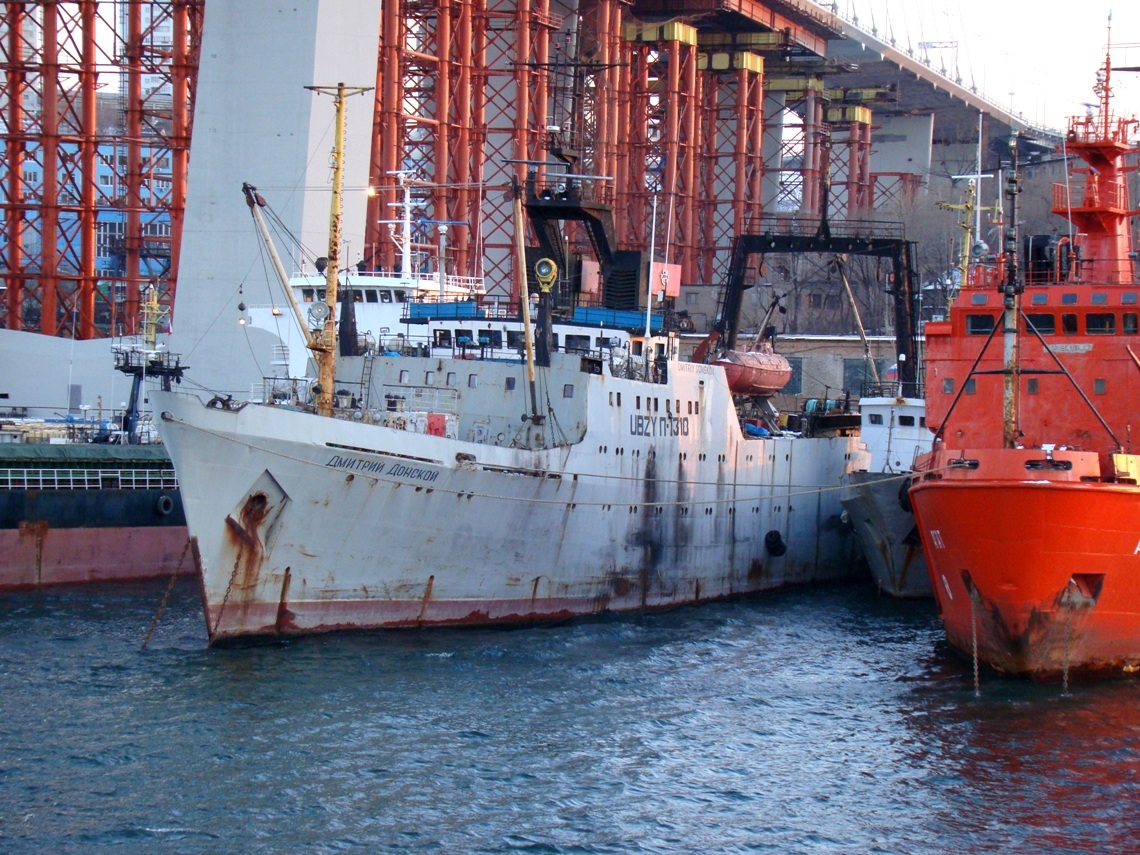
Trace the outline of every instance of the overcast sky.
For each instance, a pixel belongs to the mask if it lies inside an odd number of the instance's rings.
[[[889,41],[892,36],[898,49],[912,48],[916,56],[929,55],[933,68],[953,71],[955,60],[964,85],[976,84],[981,94],[1035,122],[1062,129],[1068,115],[1083,112],[1083,103],[1096,100],[1092,88],[1097,70],[1103,63],[1108,32],[1108,15],[1112,13],[1113,66],[1140,66],[1140,0],[1084,0],[1076,4],[1055,0],[867,0],[838,0],[837,9],[846,18],[857,16],[862,29],[877,28],[879,37]],[[1113,75],[1114,106],[1117,112],[1127,115],[1140,113],[1140,72],[1119,72]],[[922,42],[956,43],[955,47],[920,48]]]

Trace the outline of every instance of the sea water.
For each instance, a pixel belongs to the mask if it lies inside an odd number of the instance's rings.
[[[331,635],[238,649],[208,649],[194,582],[178,582],[145,650],[142,644],[167,587],[163,583],[78,589],[0,597],[0,851],[255,852],[687,853],[692,852],[1135,852],[1140,841],[1140,681],[1044,686],[983,675],[976,695],[971,668],[947,653],[933,604],[889,601],[862,585],[807,588],[662,613],[512,630],[433,630]]]

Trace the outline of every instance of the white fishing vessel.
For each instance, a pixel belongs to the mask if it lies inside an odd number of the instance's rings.
[[[911,469],[917,456],[930,450],[933,436],[925,424],[925,400],[920,397],[905,397],[897,386],[893,388],[879,386],[859,399],[860,434],[870,456],[866,468],[854,470],[845,476],[842,503],[856,534],[874,581],[881,591],[899,598],[917,598],[933,596],[914,516],[907,498]]]
[[[626,334],[624,342],[598,327],[590,336],[550,347],[549,331],[530,332],[528,301],[523,301],[522,353],[476,332],[470,342],[438,341],[336,359],[337,192],[322,312],[310,315],[291,305],[306,334],[318,368],[316,380],[271,378],[256,404],[156,391],[150,396],[180,481],[211,641],[357,628],[532,623],[588,614],[656,609],[848,575],[855,555],[852,533],[841,523],[840,477],[862,463],[862,446],[854,435],[749,437],[744,431],[722,367],[680,361],[676,337]],[[542,258],[533,271],[545,296],[555,265]],[[343,121],[343,91],[338,100],[338,123]]]

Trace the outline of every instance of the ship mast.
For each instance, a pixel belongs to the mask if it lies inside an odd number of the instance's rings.
[[[1020,192],[1020,180],[1017,170],[1017,134],[1010,137],[1011,165],[1006,184],[1006,195],[1009,201],[1010,216],[1005,235],[1005,275],[1000,290],[1003,296],[1002,332],[1003,340],[1003,447],[1007,449],[1016,447],[1019,435],[1017,404],[1019,360],[1019,321],[1021,296],[1024,290],[1024,284],[1019,276],[1017,244],[1017,197]]]
[[[327,310],[321,335],[310,346],[314,353],[318,369],[317,385],[313,387],[318,415],[332,415],[336,360],[336,314],[343,199],[343,152],[345,121],[345,99],[349,96],[370,91],[372,87],[347,87],[341,82],[335,87],[310,86],[305,88],[320,94],[333,95],[336,112],[334,146],[332,154],[332,197],[330,215],[329,245],[327,257],[325,299]]]

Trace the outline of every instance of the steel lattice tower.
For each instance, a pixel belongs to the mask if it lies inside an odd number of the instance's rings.
[[[3,124],[0,255],[0,326],[86,340],[136,330],[140,293],[148,282],[158,284],[164,305],[171,305],[177,272],[198,44],[204,0],[169,0],[152,4],[134,0],[116,4],[86,0],[59,0],[44,3],[0,2],[0,33],[5,71],[0,86],[0,120]]]

